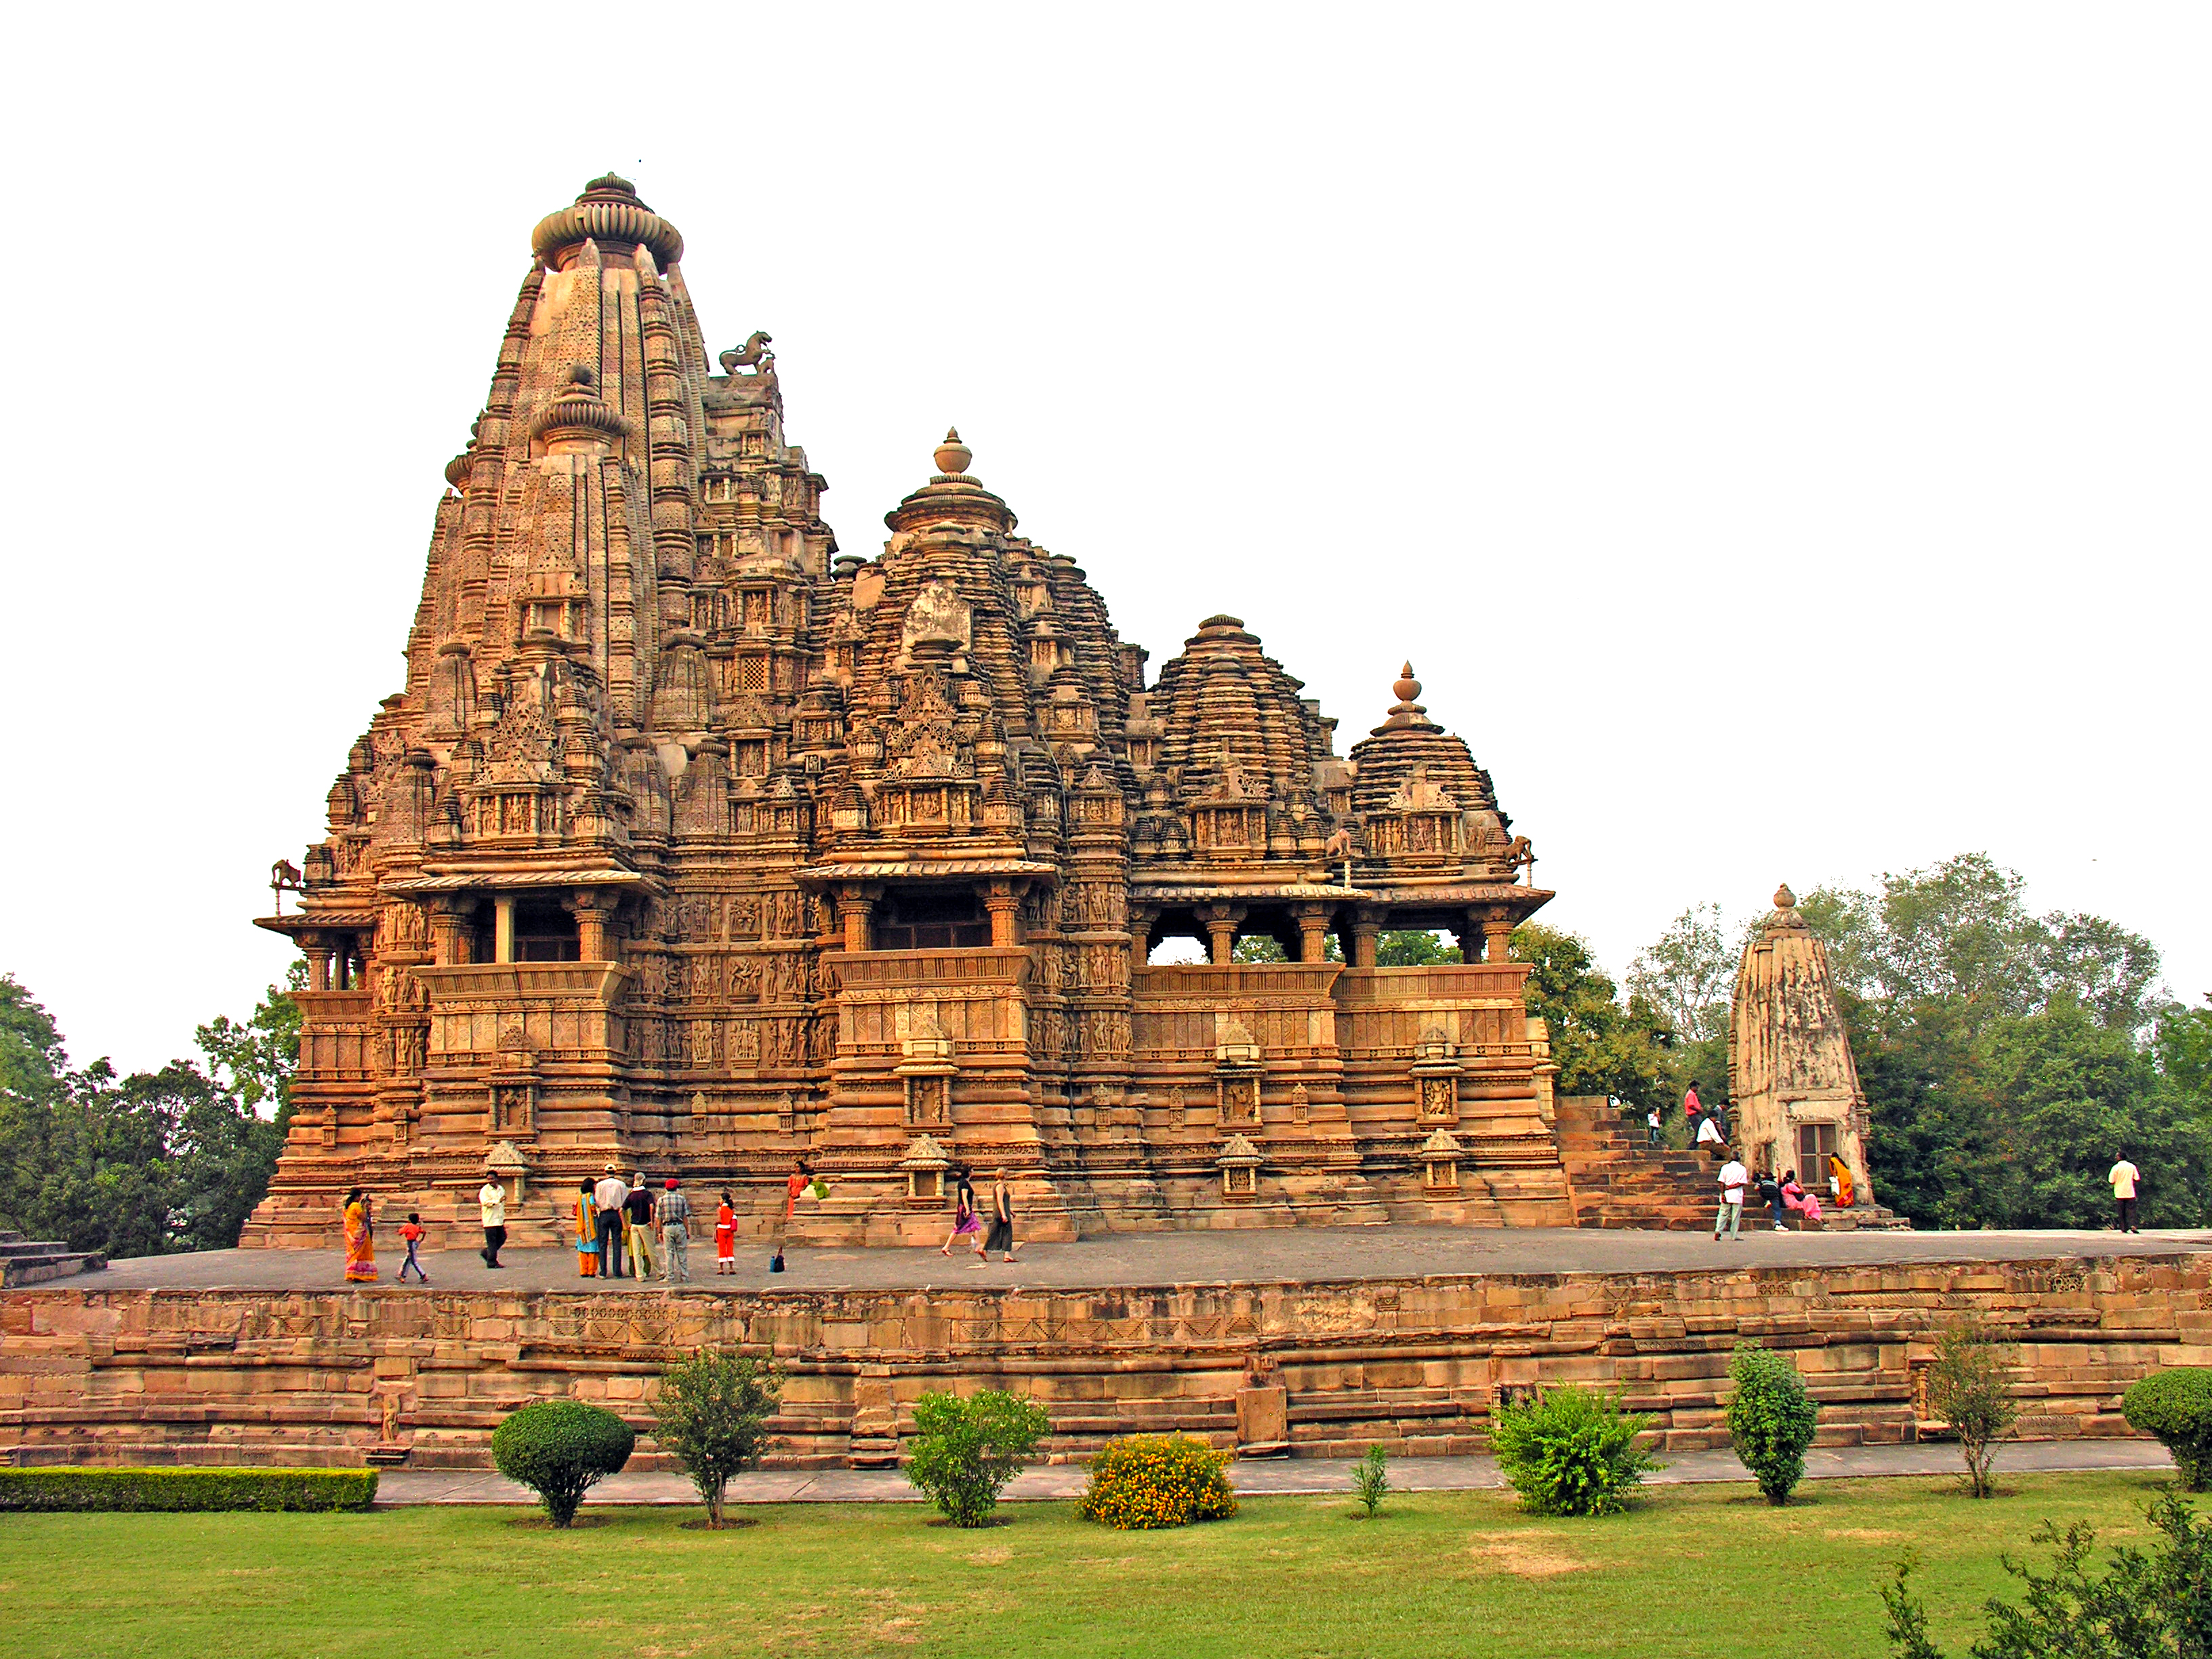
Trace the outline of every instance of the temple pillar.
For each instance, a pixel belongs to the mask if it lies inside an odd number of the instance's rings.
[[[1472,964],[1482,958],[1485,922],[1482,912],[1471,910],[1465,914],[1460,923],[1452,929],[1460,951],[1462,963]]]
[[[880,888],[869,884],[848,884],[839,888],[836,903],[842,927],[844,951],[857,955],[872,950],[871,920],[873,905],[880,893]]]
[[[1236,933],[1247,914],[1244,907],[1221,903],[1212,903],[1200,908],[1196,913],[1199,920],[1206,928],[1210,942],[1210,959],[1215,965],[1228,965],[1232,962]]]
[[[1380,922],[1379,916],[1370,909],[1354,912],[1350,926],[1350,965],[1356,968],[1370,969],[1375,968]]]
[[[612,920],[619,902],[617,896],[600,891],[577,895],[568,902],[578,927],[580,960],[589,962],[604,962],[616,959],[612,939]]]
[[[1484,960],[1492,963],[1504,963],[1510,959],[1510,937],[1514,921],[1510,915],[1493,915],[1485,918],[1483,923],[1485,943]]]
[[[515,901],[511,896],[502,896],[495,899],[495,939],[494,961],[498,963],[511,963],[514,960]]]
[[[319,934],[302,934],[301,948],[309,965],[309,990],[321,992],[331,989],[332,950],[327,940]]]
[[[1326,962],[1326,943],[1331,914],[1331,906],[1319,903],[1304,903],[1294,907],[1293,913],[1300,932],[1300,961],[1310,964]]]
[[[983,902],[989,915],[992,949],[1012,948],[1018,945],[1018,913],[1023,894],[1016,884],[1007,881],[993,881],[983,896]]]
[[[441,900],[434,902],[428,908],[433,965],[446,966],[461,964],[467,960],[467,907],[459,901]]]

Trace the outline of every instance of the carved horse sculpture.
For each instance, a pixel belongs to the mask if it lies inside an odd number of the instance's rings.
[[[756,367],[758,373],[768,373],[774,361],[774,354],[767,349],[773,337],[766,332],[756,331],[747,339],[742,347],[721,351],[719,361],[726,374],[735,374],[741,367]]]

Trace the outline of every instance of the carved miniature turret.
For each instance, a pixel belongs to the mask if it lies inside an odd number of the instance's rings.
[[[1796,896],[1785,883],[1773,894],[1773,908],[1745,945],[1731,1003],[1729,1025],[1729,1079],[1737,1143],[1749,1161],[1779,1174],[1794,1170],[1806,1188],[1837,1194],[1848,1184],[1852,1206],[1874,1214],[1865,1146],[1869,1114],[1823,944],[1796,907]],[[1848,1182],[1834,1174],[1834,1160],[1848,1171]]]

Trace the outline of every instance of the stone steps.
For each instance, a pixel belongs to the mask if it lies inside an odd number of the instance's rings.
[[[64,1241],[31,1241],[17,1231],[0,1230],[0,1288],[29,1285],[104,1269],[107,1261],[103,1252],[71,1250]]]
[[[1555,1127],[1579,1226],[1607,1228],[1653,1227],[1685,1230],[1710,1224],[1716,1202],[1711,1171],[1705,1161],[1692,1152],[1644,1146],[1640,1128],[1632,1134],[1613,1117],[1603,1098],[1564,1097],[1557,1102]]]

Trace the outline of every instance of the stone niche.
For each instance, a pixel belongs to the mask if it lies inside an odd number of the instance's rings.
[[[908,1204],[918,1207],[935,1207],[942,1203],[945,1195],[945,1181],[951,1161],[939,1144],[926,1133],[913,1139],[899,1164],[906,1177]]]
[[[957,1072],[951,1040],[927,1010],[918,1010],[912,1015],[901,1045],[902,1060],[893,1071],[902,1081],[906,1125],[909,1127],[948,1127],[951,1121],[950,1107],[951,1080]]]
[[[1417,1041],[1412,1073],[1418,1120],[1424,1123],[1456,1125],[1459,1121],[1459,1081],[1464,1069],[1456,1057],[1455,1045],[1443,1030],[1432,1025],[1423,1029]]]
[[[1230,1135],[1215,1163],[1220,1172],[1222,1197],[1226,1203],[1249,1204],[1257,1199],[1257,1170],[1262,1160],[1253,1143],[1240,1133]]]
[[[1215,1054],[1215,1073],[1219,1123],[1224,1127],[1257,1127],[1262,1123],[1262,1087],[1264,1074],[1261,1048],[1248,1029],[1235,1018],[1224,1018],[1220,1022]]]

